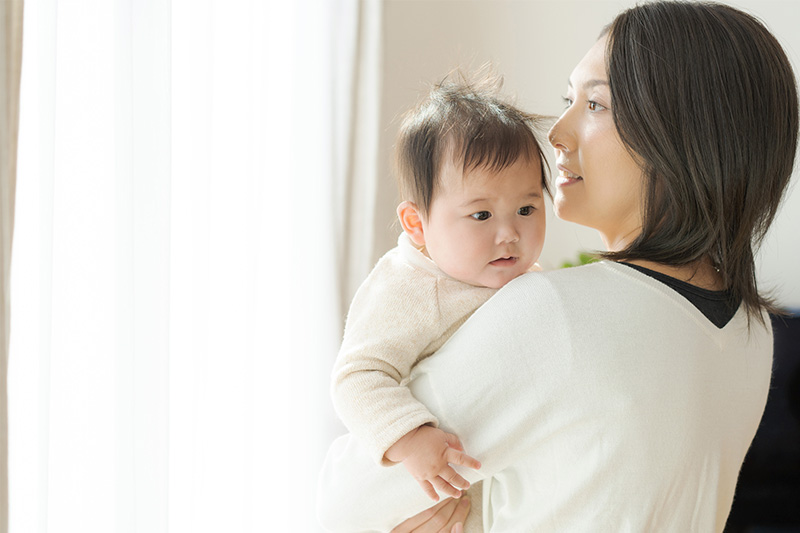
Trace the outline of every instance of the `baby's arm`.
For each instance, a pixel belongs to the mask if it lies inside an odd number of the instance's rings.
[[[495,292],[490,289],[453,290],[452,285],[441,288],[436,276],[411,274],[408,265],[398,267],[382,259],[356,294],[350,310],[344,338],[334,371],[332,388],[334,404],[342,420],[351,432],[363,441],[375,461],[386,466],[401,461],[430,498],[437,500],[436,488],[446,495],[457,496],[470,485],[450,465],[456,465],[479,468],[480,464],[473,458],[466,455],[457,437],[436,429],[438,421],[424,404],[414,397],[406,385],[413,367],[436,347],[478,306]]]
[[[477,470],[481,466],[479,462],[465,453],[462,445],[457,436],[424,424],[404,436],[387,450],[384,458],[393,462],[402,462],[406,469],[417,481],[429,497],[435,501],[439,499],[437,491],[451,497],[461,497],[461,490],[469,489],[470,483],[456,472],[451,465],[465,466]]]
[[[402,276],[403,271],[382,260],[356,294],[348,314],[343,342],[333,373],[332,394],[337,413],[350,431],[363,441],[375,461],[384,465],[392,464],[384,456],[388,448],[410,432],[423,425],[438,425],[438,421],[423,404],[414,398],[404,382],[428,345],[443,334],[436,304],[436,281],[432,278],[409,279]]]

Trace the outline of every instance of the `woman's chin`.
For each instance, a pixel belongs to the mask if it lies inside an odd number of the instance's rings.
[[[575,223],[581,223],[575,219],[573,210],[570,210],[566,204],[557,194],[553,206],[553,211],[556,217],[563,221]]]

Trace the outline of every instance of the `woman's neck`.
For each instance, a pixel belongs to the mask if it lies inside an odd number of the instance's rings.
[[[667,265],[646,260],[635,259],[626,261],[628,263],[640,266],[686,282],[697,287],[709,290],[716,291],[725,290],[722,280],[722,276],[709,260],[699,260],[696,262],[688,265],[676,266]]]
[[[606,248],[609,252],[617,252],[626,249],[635,239],[641,232],[641,223],[635,220],[632,224],[623,224],[616,228],[612,231],[607,229],[606,230],[598,229],[599,234]]]
[[[627,260],[625,262],[643,267],[691,284],[704,289],[717,291],[726,289],[723,283],[722,276],[709,258],[705,258],[686,265],[673,266],[642,259]],[[607,232],[600,231],[600,235],[609,251],[620,251],[625,249],[638,235],[641,230],[641,225],[633,223],[625,231]]]

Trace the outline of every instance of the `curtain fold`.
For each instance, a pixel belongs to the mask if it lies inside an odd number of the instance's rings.
[[[391,178],[379,173],[379,145],[381,138],[380,122],[383,51],[383,2],[369,2],[351,2],[352,15],[348,18],[356,23],[355,27],[338,35],[340,47],[352,55],[352,72],[338,94],[337,109],[340,115],[339,125],[341,129],[336,138],[347,143],[338,150],[344,158],[337,170],[340,174],[335,182],[339,186],[336,202],[343,207],[338,213],[337,238],[339,277],[342,281],[340,293],[342,316],[346,315],[352,297],[373,266],[376,259],[376,213],[379,182]]]
[[[0,353],[0,532],[8,531],[8,378],[8,367],[10,327],[10,275],[12,243],[14,231],[14,221],[17,157],[22,40],[23,0],[8,0],[0,3],[0,265],[2,272],[0,279]]]
[[[312,490],[328,444],[341,429],[329,402],[329,374],[342,336],[342,278],[351,272],[336,253],[343,241],[364,235],[361,224],[349,225],[357,235],[345,235],[343,219],[351,209],[369,209],[369,193],[355,202],[342,199],[351,186],[354,154],[369,161],[371,118],[359,111],[360,134],[352,134],[357,95],[372,89],[355,65],[367,55],[358,36],[362,9],[369,10],[374,42],[379,36],[379,2],[312,0],[265,2],[255,0],[89,0],[81,3],[41,0],[27,4],[20,132],[20,165],[12,287],[26,298],[13,301],[10,380],[11,531],[159,532],[264,531],[317,531]],[[375,176],[370,163],[359,166],[361,189]]]

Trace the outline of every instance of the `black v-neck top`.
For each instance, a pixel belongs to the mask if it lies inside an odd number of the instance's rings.
[[[740,299],[734,299],[730,290],[713,291],[694,286],[686,282],[635,264],[620,262],[620,264],[630,267],[644,274],[665,284],[680,294],[688,300],[710,321],[718,328],[722,328],[733,318],[741,303]]]

